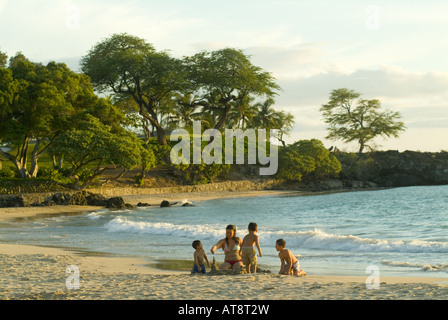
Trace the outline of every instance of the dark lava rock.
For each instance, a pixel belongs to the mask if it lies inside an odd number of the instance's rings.
[[[169,201],[165,200],[163,200],[160,205],[160,207],[170,207],[171,205]]]

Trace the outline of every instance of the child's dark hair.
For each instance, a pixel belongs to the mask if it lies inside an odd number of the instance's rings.
[[[285,247],[286,245],[286,241],[283,239],[279,239],[276,241],[276,245],[277,244],[282,247]]]
[[[257,224],[253,222],[250,222],[248,226],[248,230],[256,232],[254,231],[257,231]]]
[[[199,240],[195,240],[194,242],[193,240],[192,246],[195,250],[201,243],[201,241]]]

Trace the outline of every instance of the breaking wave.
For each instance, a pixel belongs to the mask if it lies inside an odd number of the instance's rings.
[[[381,264],[389,266],[398,267],[402,267],[417,268],[421,270],[422,271],[447,271],[448,269],[448,264],[438,264],[420,263],[404,262],[400,262],[382,261]]]
[[[441,242],[418,240],[387,240],[363,238],[352,235],[340,235],[328,233],[319,229],[304,231],[279,231],[259,230],[260,244],[267,246],[274,246],[276,240],[280,238],[285,239],[288,247],[316,250],[349,251],[347,252],[391,252],[414,253],[448,253],[448,242]],[[118,216],[104,225],[108,232],[138,233],[145,234],[163,235],[171,237],[178,237],[199,238],[205,240],[214,240],[224,237],[224,232],[222,224],[216,225],[196,225],[148,222],[142,221],[132,221],[122,216]],[[237,234],[241,237],[245,234]]]

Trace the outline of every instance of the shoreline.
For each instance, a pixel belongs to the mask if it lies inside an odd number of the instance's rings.
[[[138,188],[125,188],[125,191],[120,188],[109,188],[105,190],[94,189],[90,192],[110,197],[118,196],[122,197],[125,202],[135,207],[140,203],[144,203],[158,207],[163,200],[180,202],[187,200],[193,202],[205,201],[226,198],[258,197],[269,196],[309,196],[348,192],[356,192],[382,190],[385,188],[372,188],[350,189],[315,191],[291,190],[260,190],[258,189],[203,191],[173,192],[169,193],[145,193],[145,190]],[[65,214],[80,214],[84,212],[91,212],[107,208],[103,206],[59,205],[53,205],[51,206],[37,206],[15,207],[0,207],[0,222],[7,220],[37,218]]]
[[[126,203],[136,206],[139,202],[148,204],[152,206],[159,206],[163,200],[174,201],[181,201],[185,200],[192,201],[201,201],[214,200],[222,198],[256,197],[265,196],[278,196],[301,195],[309,195],[301,191],[267,190],[245,190],[243,191],[206,191],[190,192],[172,193],[150,194],[137,193],[133,194],[124,194],[120,195]],[[79,214],[85,212],[90,212],[105,209],[105,207],[99,206],[57,205],[52,206],[26,207],[12,207],[0,208],[0,222],[12,219],[21,219],[45,217],[61,214]],[[111,194],[111,191],[106,191],[107,196]]]

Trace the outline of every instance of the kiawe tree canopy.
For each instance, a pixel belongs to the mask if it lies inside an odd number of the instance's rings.
[[[240,102],[249,97],[258,97],[273,98],[280,89],[272,75],[261,68],[253,65],[250,60],[250,57],[240,50],[231,48],[226,48],[221,50],[211,51],[204,51],[189,57],[185,58],[186,67],[188,78],[191,82],[191,88],[194,92],[197,99],[190,105],[195,106],[201,106],[208,110],[212,110],[219,113],[219,119],[214,128],[219,130],[225,126],[225,125],[232,107],[232,102]],[[210,104],[210,96],[213,96],[215,105]]]
[[[404,131],[406,128],[403,122],[398,120],[401,118],[401,113],[382,109],[380,101],[376,99],[369,100],[363,99],[359,99],[361,94],[349,89],[344,88],[331,91],[330,101],[319,109],[323,114],[324,120],[328,125],[328,134],[326,138],[333,140],[341,139],[345,142],[350,142],[355,141],[359,143],[359,153],[362,153],[368,142],[379,136],[388,137],[398,137],[400,132]]]
[[[184,82],[180,60],[173,58],[165,52],[158,52],[152,45],[137,37],[125,34],[116,34],[96,44],[81,61],[83,72],[90,76],[93,86],[100,92],[111,92],[118,96],[132,98],[138,106],[140,115],[149,121],[156,128],[159,144],[166,145],[166,132],[160,121],[159,116],[165,104],[173,98],[176,92],[182,88]]]
[[[91,175],[84,180],[82,186],[77,179],[71,186],[75,188],[83,188],[89,185],[93,179],[101,174],[108,168],[103,165],[110,163],[118,165],[127,169],[131,169],[141,165],[147,170],[154,165],[156,160],[152,151],[144,147],[139,139],[132,134],[122,129],[118,131],[100,121],[98,118],[90,114],[84,114],[79,120],[76,127],[59,135],[49,150],[50,154],[56,155],[64,158],[71,166],[70,176],[77,176],[82,170],[88,166],[94,167],[90,169]]]
[[[2,144],[10,147],[14,151],[8,152],[0,150],[1,155],[13,163],[23,177],[36,177],[38,169],[38,159],[53,142],[58,135],[71,126],[72,118],[85,103],[89,99],[86,95],[93,95],[93,90],[89,91],[85,86],[89,83],[87,76],[77,74],[69,69],[65,64],[52,62],[45,65],[29,61],[23,54],[19,53],[10,59],[9,68],[0,67],[0,86],[9,90],[1,90],[0,105],[0,111],[3,121],[0,122],[0,139]],[[29,154],[31,167],[27,167]]]
[[[229,48],[213,51],[203,51],[192,56],[181,59],[173,58],[166,52],[157,51],[153,46],[141,38],[124,33],[125,34],[115,34],[96,44],[81,61],[82,69],[90,78],[96,90],[103,93],[110,92],[122,100],[131,98],[136,104],[140,115],[149,122],[156,130],[159,144],[166,145],[166,136],[167,124],[162,123],[162,116],[169,115],[174,103],[193,110],[199,107],[216,117],[216,121],[212,120],[215,129],[220,130],[227,125],[231,109],[245,100],[260,97],[268,99],[272,99],[280,88],[271,74],[252,64],[249,56],[240,50]],[[191,101],[182,97],[195,97]]]

